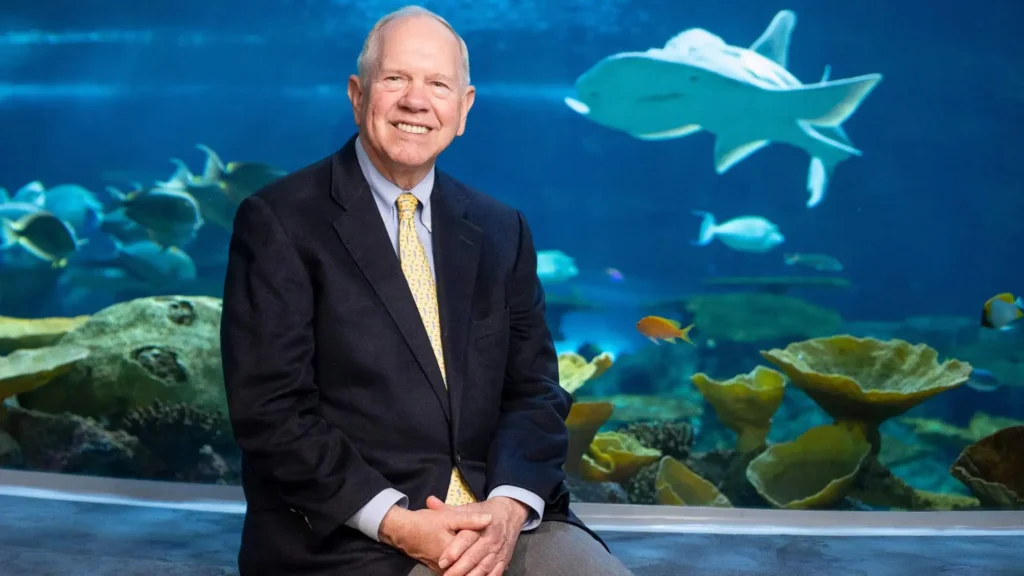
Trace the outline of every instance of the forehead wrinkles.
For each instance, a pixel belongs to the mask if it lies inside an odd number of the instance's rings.
[[[431,18],[408,18],[388,23],[382,31],[378,57],[380,70],[386,70],[408,74],[421,74],[427,77],[443,77],[451,81],[460,80],[462,76],[461,65],[462,56],[459,39],[444,25]]]

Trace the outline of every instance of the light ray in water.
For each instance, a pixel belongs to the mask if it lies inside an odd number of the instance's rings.
[[[266,39],[259,35],[243,34],[209,33],[190,31],[126,30],[63,31],[49,31],[33,29],[10,31],[0,33],[0,46],[48,46],[94,44],[144,45],[161,44],[172,44],[182,46],[199,46],[233,44],[258,45],[266,43]]]
[[[323,84],[257,87],[241,86],[236,87],[195,84],[147,85],[85,83],[63,84],[24,84],[0,83],[0,103],[7,101],[99,100],[122,99],[145,96],[163,96],[236,95],[240,97],[273,96],[301,100],[332,100],[343,101],[347,99],[346,86],[339,84]],[[498,100],[561,104],[562,98],[568,87],[557,85],[502,83],[485,83],[476,86],[478,94],[485,98]]]

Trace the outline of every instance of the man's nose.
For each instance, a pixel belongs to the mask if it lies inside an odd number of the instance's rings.
[[[429,107],[428,87],[425,82],[415,81],[410,83],[399,104],[404,107],[414,111],[426,111]]]

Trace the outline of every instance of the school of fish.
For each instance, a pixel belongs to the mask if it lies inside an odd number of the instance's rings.
[[[196,176],[181,159],[171,158],[175,169],[169,178],[147,185],[132,181],[126,191],[110,185],[100,192],[72,183],[46,187],[42,181],[29,182],[12,192],[0,187],[0,296],[39,277],[38,271],[52,270],[53,274],[43,274],[44,284],[33,287],[41,292],[58,285],[120,293],[129,292],[159,292],[183,288],[197,279],[200,267],[224,265],[227,250],[197,250],[206,240],[226,246],[237,206],[244,198],[287,173],[263,162],[224,162],[212,148],[200,143],[196,147],[206,155],[203,170]]]

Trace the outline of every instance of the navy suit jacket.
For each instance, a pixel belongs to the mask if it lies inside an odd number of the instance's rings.
[[[428,494],[444,499],[452,466],[457,466],[478,499],[500,484],[520,487],[545,498],[545,521],[567,521],[586,529],[569,509],[569,495],[562,467],[567,455],[566,417],[573,399],[559,386],[556,354],[544,315],[544,295],[536,273],[536,251],[523,214],[438,172],[431,198],[436,276],[448,386],[447,390],[413,299],[355,153],[353,137],[341,150],[272,184],[242,202],[235,218],[224,291],[221,343],[229,411],[234,433],[243,455],[242,482],[248,504],[238,561],[241,575],[342,574],[405,576],[416,564],[412,558],[345,525],[346,520],[382,490],[391,486],[409,496],[411,510],[424,508]]]

